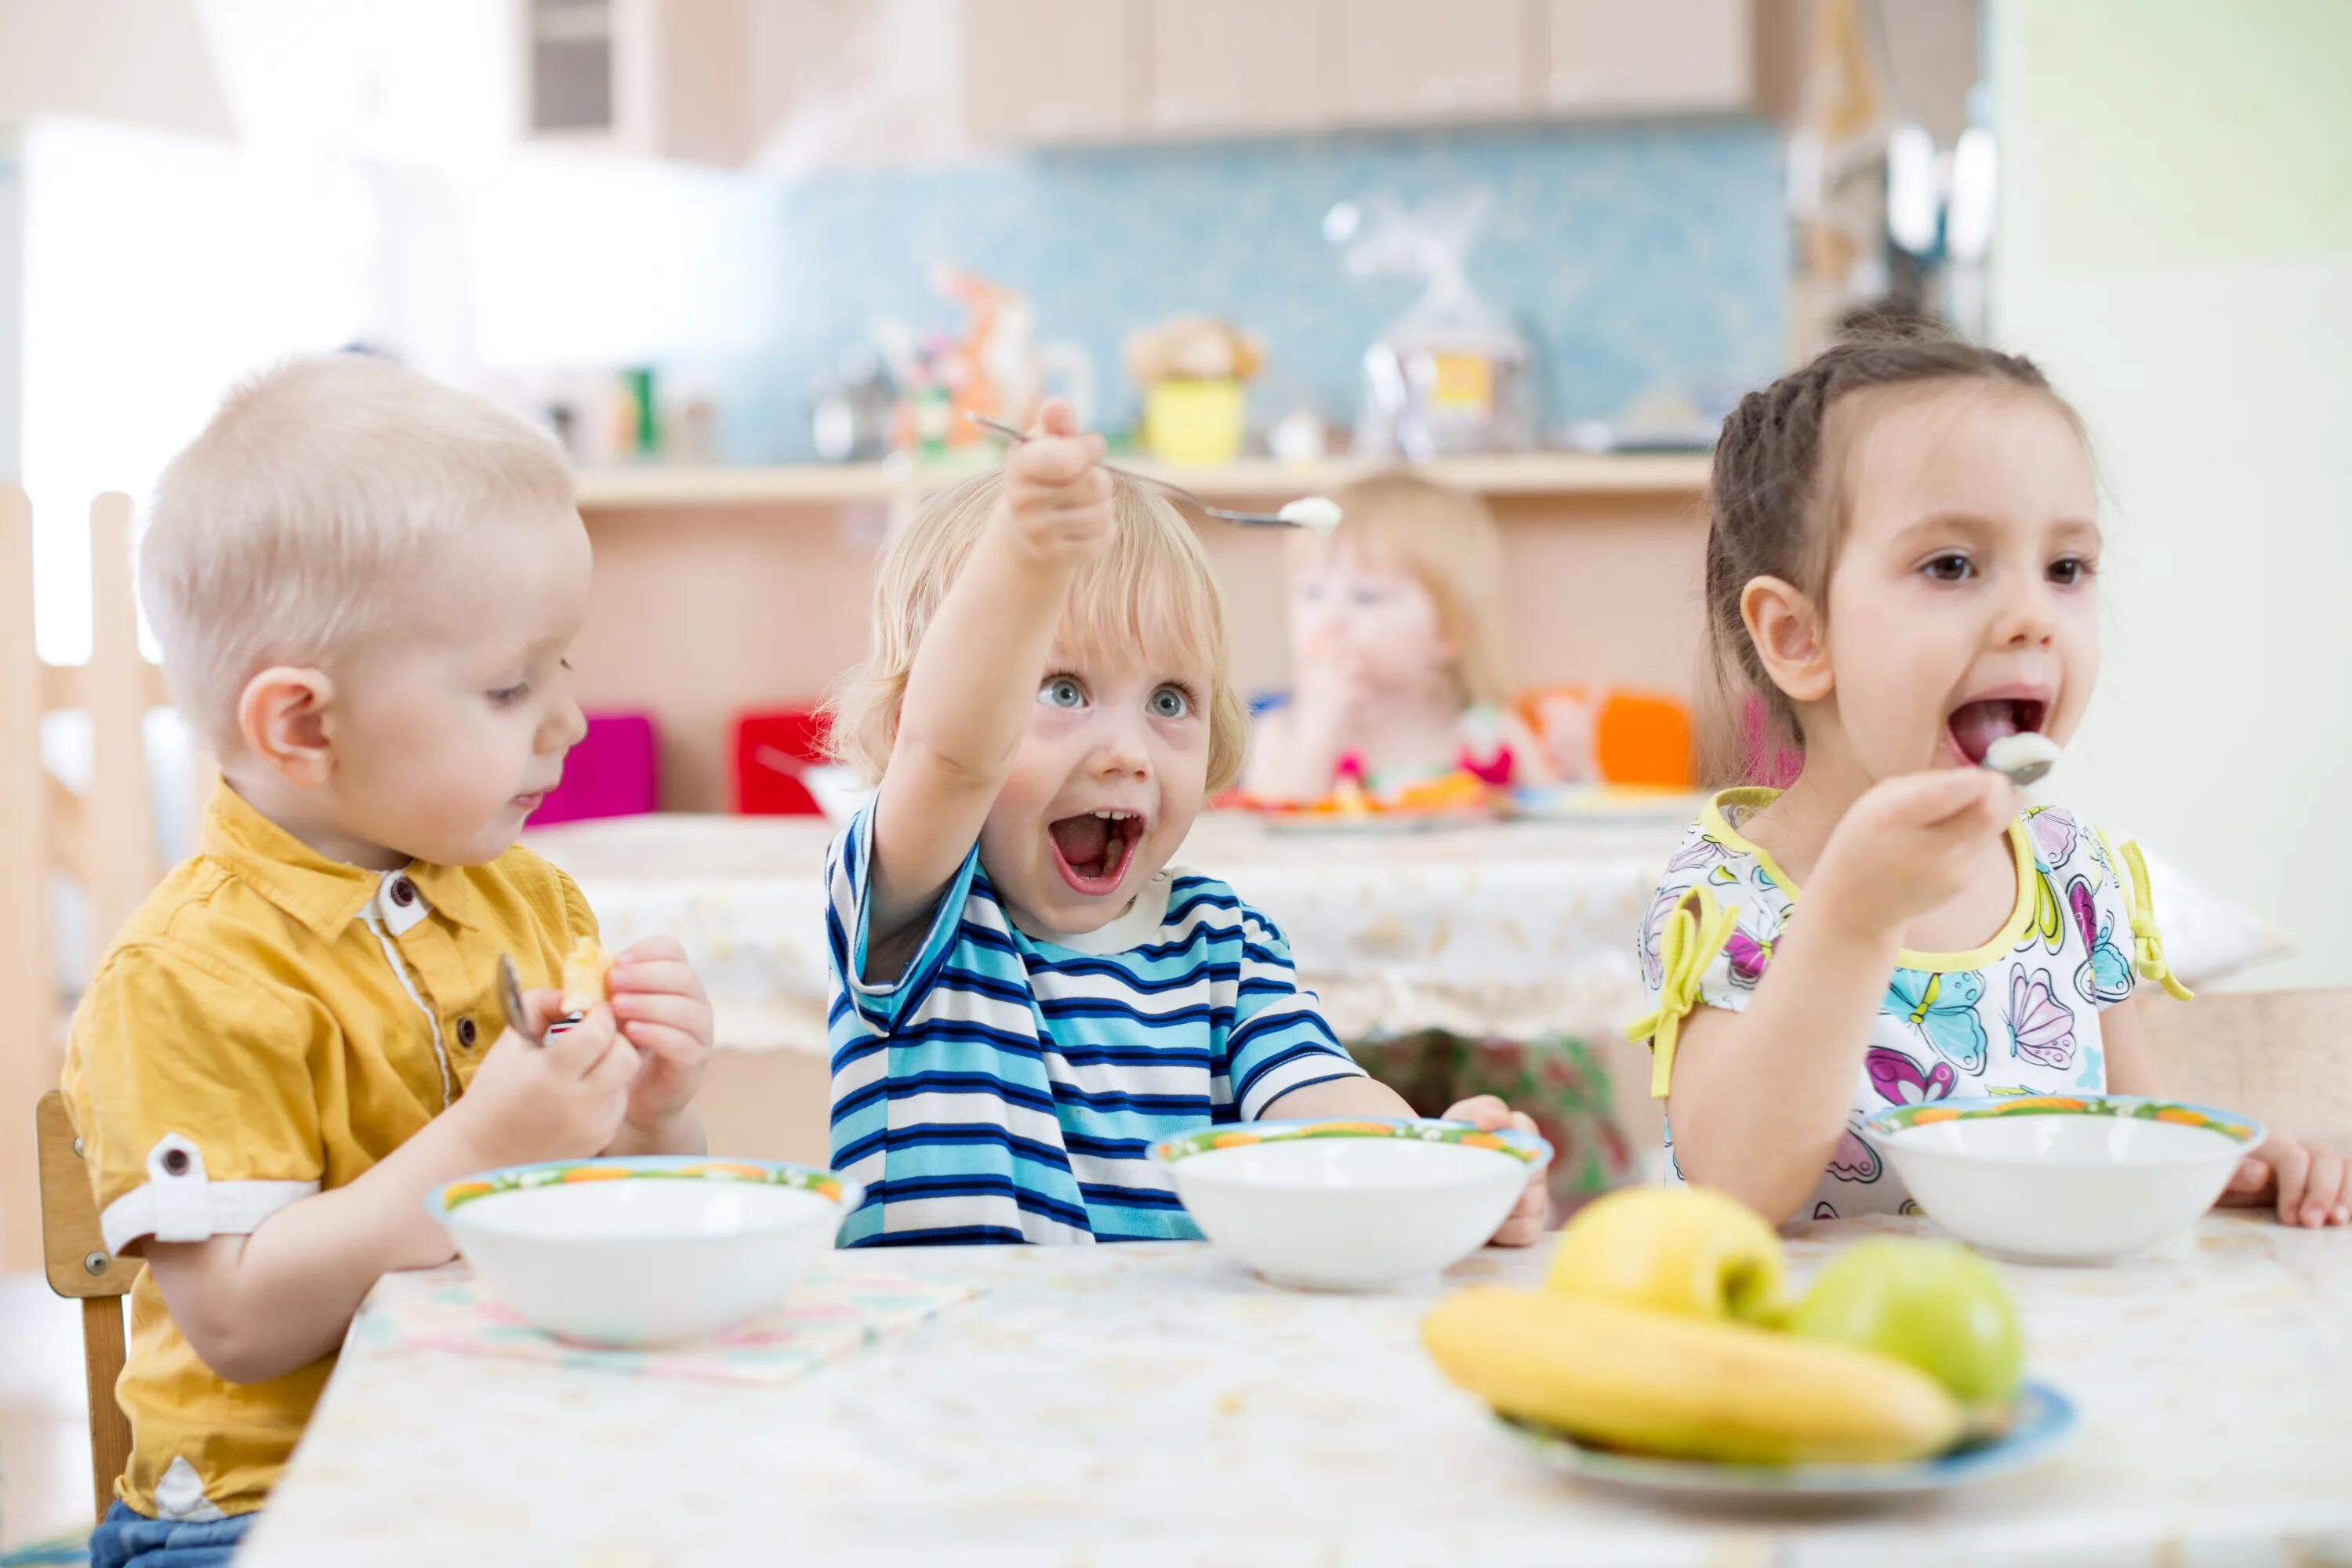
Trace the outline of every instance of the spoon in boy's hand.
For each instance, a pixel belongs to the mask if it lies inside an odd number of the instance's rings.
[[[518,1037],[533,1046],[544,1045],[544,1039],[533,1030],[515,963],[510,955],[501,953],[499,960],[499,974],[501,1001],[507,1016],[507,1026]]]
[[[2039,781],[2053,768],[2062,752],[2058,744],[2039,731],[2024,731],[2000,736],[1988,746],[1981,765],[1988,769],[2005,774],[2016,787],[2023,788]]]
[[[1211,517],[1242,526],[1303,527],[1318,533],[1328,533],[1342,521],[1340,509],[1327,497],[1310,496],[1288,502],[1274,514],[1233,510],[1213,506],[1198,495],[1169,480],[1104,464],[1106,471],[1158,488]],[[1032,438],[1026,432],[969,410],[966,416],[978,425],[1018,445]]]

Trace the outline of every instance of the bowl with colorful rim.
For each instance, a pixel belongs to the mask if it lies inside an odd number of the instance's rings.
[[[1351,1118],[1242,1123],[1210,1128],[1160,1141],[1150,1153],[1206,1237],[1276,1284],[1337,1290],[1376,1289],[1443,1269],[1483,1246],[1510,1212],[1520,1193],[1553,1154],[1545,1140],[1515,1129],[1482,1130],[1469,1123],[1423,1119]]]
[[[644,1347],[688,1342],[717,1332],[779,1306],[791,1288],[831,1250],[840,1222],[863,1198],[860,1184],[812,1167],[769,1161],[696,1156],[642,1156],[548,1163],[488,1171],[446,1184],[427,1196],[426,1211],[444,1225],[479,1279],[533,1326],[568,1341],[594,1345]]]
[[[1983,1250],[2032,1262],[2102,1262],[2134,1254],[2189,1227],[2221,1195],[2242,1160],[2263,1142],[2266,1129],[2252,1117],[2205,1106],[2148,1097],[2087,1094],[2006,1096],[1937,1100],[1888,1108],[1864,1120],[1861,1131],[1885,1156],[1919,1206],[1938,1224]]]

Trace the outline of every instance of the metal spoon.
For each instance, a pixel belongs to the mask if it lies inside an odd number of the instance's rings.
[[[1300,519],[1276,514],[1242,511],[1215,507],[1197,494],[1169,480],[1106,464],[1104,469],[1138,482],[1152,485],[1208,516],[1237,525],[1291,528],[1297,527],[1315,529],[1316,525]],[[968,410],[966,416],[974,423],[1018,445],[1032,439],[1028,433]]]
[[[502,1005],[505,1010],[508,1027],[527,1043],[535,1046],[544,1045],[543,1039],[531,1030],[516,965],[510,955],[501,953],[499,960],[499,975]]]
[[[1982,766],[2004,774],[2020,789],[2042,780],[2054,766],[2062,752],[2057,744],[2037,731],[2021,731],[1999,737],[1988,747]]]

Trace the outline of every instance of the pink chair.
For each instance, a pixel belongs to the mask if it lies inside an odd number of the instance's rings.
[[[646,814],[659,810],[659,745],[657,730],[651,716],[639,712],[588,715],[586,734],[567,756],[562,781],[529,819],[534,827],[569,821]]]

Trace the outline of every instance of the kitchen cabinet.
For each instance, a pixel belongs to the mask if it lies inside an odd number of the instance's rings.
[[[1554,114],[1725,112],[1749,109],[1756,100],[1755,0],[1544,0],[1547,39],[1543,107]]]
[[[1327,47],[1327,0],[1146,0],[1150,17],[1148,88],[1142,118],[1147,130],[1172,135],[1225,134],[1307,130],[1328,124],[1331,118],[1330,50]]]
[[[982,139],[1030,143],[1115,140],[1138,128],[1145,92],[1143,0],[975,0],[965,11],[967,110],[971,132]]]
[[[1371,126],[1506,119],[1521,115],[1539,103],[1540,72],[1532,68],[1531,44],[1540,42],[1540,15],[1534,0],[1450,0],[1442,5],[1423,0],[1327,0],[1338,118],[1344,124]]]
[[[743,0],[518,0],[523,134],[531,139],[590,143],[625,153],[732,165],[748,157],[751,137],[740,47],[744,32]]]

